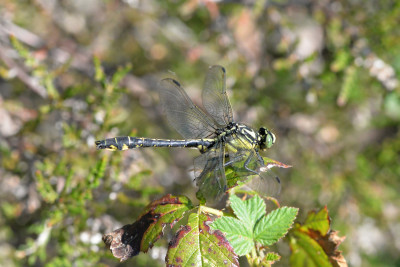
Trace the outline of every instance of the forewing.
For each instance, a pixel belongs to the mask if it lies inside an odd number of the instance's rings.
[[[220,200],[227,189],[224,164],[224,146],[222,142],[219,142],[214,149],[210,150],[196,158],[194,163],[195,167],[195,173],[197,173],[196,180],[196,185],[199,187],[198,194],[201,198],[205,198],[208,203],[214,203]]]
[[[210,67],[206,76],[203,89],[202,96],[203,105],[205,109],[212,117],[217,123],[220,128],[224,127],[230,122],[232,122],[233,118],[231,106],[226,92],[226,73],[225,69],[221,66],[216,65]]]
[[[181,86],[176,80],[169,78],[161,80],[159,91],[160,101],[165,112],[168,122],[185,138],[204,138],[211,137],[214,135],[216,128],[215,122],[196,106],[195,106]]]

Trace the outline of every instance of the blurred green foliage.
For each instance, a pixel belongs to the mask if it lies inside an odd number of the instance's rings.
[[[173,149],[147,149],[113,153],[94,150],[94,140],[121,135],[169,138],[179,137],[166,123],[159,106],[154,84],[162,78],[176,75],[193,99],[200,105],[200,90],[208,65],[219,64],[227,68],[229,93],[236,120],[257,127],[265,124],[277,134],[277,143],[266,155],[293,166],[290,170],[278,171],[284,187],[279,199],[281,204],[300,208],[299,217],[302,222],[309,210],[327,205],[332,221],[332,227],[347,237],[340,247],[351,266],[395,266],[400,264],[400,199],[398,195],[400,188],[400,92],[398,79],[400,70],[400,34],[398,24],[400,5],[399,1],[262,1],[133,1],[55,1],[39,0],[32,2],[4,0],[0,8],[0,262],[6,266],[103,266],[117,264],[101,242],[101,235],[121,225],[133,222],[147,203],[166,193],[186,194],[194,199],[194,189],[188,170],[196,152]],[[163,265],[165,252],[161,244],[150,254],[141,254],[125,264],[136,266]],[[282,258],[278,264],[288,265],[289,249],[283,245],[277,249]]]

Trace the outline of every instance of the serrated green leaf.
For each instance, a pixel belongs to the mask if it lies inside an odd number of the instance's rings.
[[[298,210],[297,208],[283,207],[275,210],[270,213],[265,217],[262,218],[256,225],[254,231],[254,236],[257,242],[261,243],[263,245],[268,246],[274,244],[286,234],[290,228],[293,222],[296,217]]]
[[[212,228],[222,231],[233,247],[236,253],[242,256],[248,254],[255,246],[256,241],[257,242],[263,245],[270,245],[276,242],[286,234],[296,216],[298,209],[285,207],[275,210],[266,216],[265,215],[265,203],[258,195],[248,200],[244,201],[234,195],[230,195],[231,206],[238,219],[230,217],[223,217],[216,219],[212,225]]]
[[[209,217],[204,214],[192,213],[189,217],[187,225],[181,227],[169,244],[168,252],[166,258],[167,265],[176,266],[240,266],[237,257],[230,245],[220,231],[216,230],[212,231],[208,225],[211,221]]]
[[[308,231],[308,229],[313,229],[311,230],[319,231],[321,235],[326,235],[330,228],[330,221],[327,208],[326,206],[318,212],[312,211],[309,213],[304,224],[299,228],[304,231]]]
[[[299,231],[294,231],[291,239],[290,240],[290,247],[292,251],[292,256],[291,254],[290,260],[291,266],[328,267],[332,267],[331,263],[330,263],[328,258],[324,251],[318,243],[313,239],[306,234]]]
[[[254,246],[253,236],[252,229],[251,229],[241,221],[235,218],[229,217],[222,217],[216,219],[211,226],[214,229],[222,231],[225,235],[229,242],[232,246],[237,254],[241,256],[249,253]]]
[[[230,198],[231,205],[230,205],[238,219],[242,221],[252,231],[252,227],[265,215],[266,206],[264,201],[257,195],[249,199],[244,201],[235,195],[231,195]]]

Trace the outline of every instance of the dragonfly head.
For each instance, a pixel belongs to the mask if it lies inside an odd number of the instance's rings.
[[[274,134],[266,128],[265,127],[261,127],[259,130],[259,134],[261,139],[259,145],[260,143],[260,148],[261,150],[265,150],[268,148],[272,147],[276,140],[276,138]]]

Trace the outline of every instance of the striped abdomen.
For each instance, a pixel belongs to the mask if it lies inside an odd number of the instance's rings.
[[[207,149],[207,148],[212,146],[216,141],[212,139],[200,139],[178,140],[155,139],[147,138],[141,138],[125,136],[126,137],[117,137],[103,140],[95,142],[97,149],[119,150],[123,150],[135,148],[146,147],[184,147],[197,148],[201,150]]]

